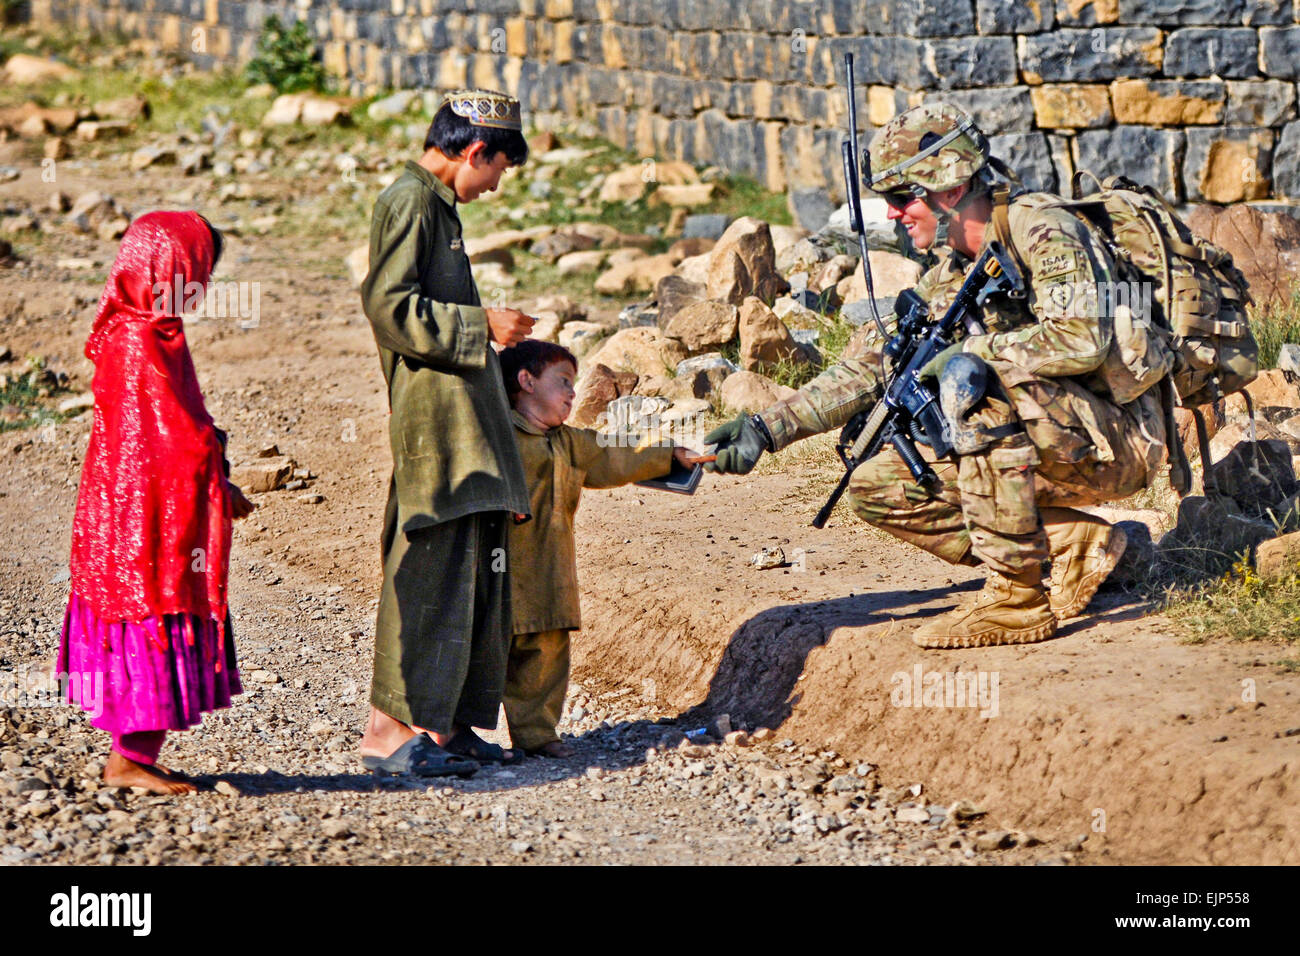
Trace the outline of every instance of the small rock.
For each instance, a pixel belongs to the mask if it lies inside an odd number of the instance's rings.
[[[899,822],[910,823],[929,823],[931,815],[928,810],[922,807],[906,807],[897,811],[896,818]]]
[[[232,797],[238,797],[243,794],[240,790],[227,780],[221,780],[216,783],[214,788],[217,793]]]
[[[1004,831],[994,831],[974,836],[974,843],[975,849],[984,852],[989,852],[1007,848],[1014,846],[1010,832]]]
[[[759,570],[775,569],[786,565],[786,560],[784,552],[780,547],[767,547],[753,554],[748,563]]]
[[[524,841],[512,841],[509,846],[511,852],[517,855],[525,855],[533,850],[531,843]]]
[[[350,836],[352,832],[349,825],[343,819],[329,819],[322,823],[320,829],[323,835],[331,839],[341,839]]]
[[[724,742],[728,745],[738,747],[746,747],[751,746],[752,742],[749,734],[742,730],[733,730],[725,735]]]
[[[730,217],[724,214],[696,214],[687,216],[682,229],[682,239],[708,239],[717,240],[723,235],[730,223]]]
[[[93,392],[86,392],[75,396],[65,399],[58,404],[57,409],[60,414],[69,414],[79,412],[94,406],[94,396]]]

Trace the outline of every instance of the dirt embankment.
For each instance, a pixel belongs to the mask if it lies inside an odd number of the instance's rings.
[[[696,706],[878,764],[885,779],[904,784],[923,778],[933,791],[966,794],[988,806],[997,826],[1085,840],[1112,861],[1151,863],[1300,863],[1300,814],[1296,813],[1300,766],[1300,678],[1266,665],[1277,656],[1275,648],[1230,643],[1189,647],[1165,621],[1121,596],[1102,593],[1091,616],[1069,623],[1057,639],[1041,645],[942,652],[922,651],[910,642],[910,631],[978,585],[979,577],[868,531],[845,511],[822,533],[806,526],[814,507],[790,496],[803,480],[798,475],[710,480],[692,502],[641,490],[589,494],[578,532],[590,544],[580,562],[586,615],[577,653],[577,675],[585,681],[621,681],[684,707]],[[985,694],[969,707],[925,689],[960,672]],[[779,542],[796,567],[759,572],[746,564],[754,550]],[[902,694],[921,674],[919,707]]]

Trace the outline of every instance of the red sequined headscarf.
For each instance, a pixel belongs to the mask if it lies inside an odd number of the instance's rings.
[[[138,621],[161,614],[192,613],[225,624],[232,507],[222,465],[223,453],[214,422],[206,411],[178,312],[209,282],[215,248],[208,224],[194,212],[155,212],[137,218],[127,231],[109,275],[84,354],[95,364],[93,426],[82,474],[73,528],[70,566],[72,591],[90,604],[101,622]]]

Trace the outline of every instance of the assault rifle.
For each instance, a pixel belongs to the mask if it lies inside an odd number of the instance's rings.
[[[936,393],[919,379],[919,372],[954,341],[959,328],[969,334],[982,334],[981,308],[987,299],[998,294],[1023,295],[1025,285],[1015,265],[999,243],[991,241],[980,256],[946,312],[934,320],[926,303],[911,289],[902,292],[896,302],[897,330],[882,351],[882,366],[895,370],[885,386],[883,395],[871,410],[858,413],[843,428],[836,449],[847,471],[811,524],[821,530],[860,464],[878,454],[886,443],[892,444],[918,484],[930,495],[937,495],[940,483],[936,474],[916,448],[917,442],[930,446],[936,457],[943,458],[953,451],[948,430]]]

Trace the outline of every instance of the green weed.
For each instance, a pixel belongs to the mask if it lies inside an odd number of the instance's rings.
[[[1300,343],[1300,283],[1296,283],[1289,301],[1272,303],[1262,308],[1252,308],[1250,318],[1251,328],[1259,348],[1259,367],[1263,369],[1276,367],[1278,356],[1282,345],[1289,343]]]
[[[251,83],[269,83],[282,93],[325,89],[325,75],[315,43],[304,21],[298,20],[290,27],[282,23],[278,16],[268,16],[264,21],[254,57],[247,65],[245,74]]]

